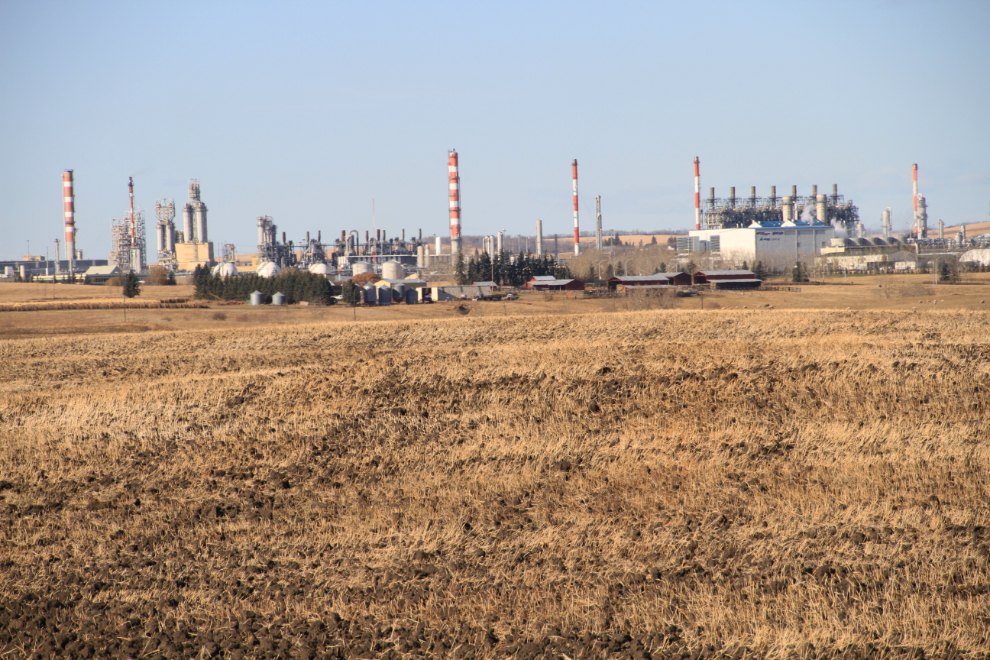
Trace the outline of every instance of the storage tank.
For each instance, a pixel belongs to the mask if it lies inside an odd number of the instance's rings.
[[[279,266],[273,262],[264,262],[258,266],[256,273],[262,277],[269,278],[273,277],[280,272]]]
[[[392,302],[397,303],[401,303],[405,301],[405,284],[393,284],[391,288],[392,288]]]
[[[330,269],[328,265],[323,263],[317,263],[309,266],[308,271],[310,273],[326,277],[330,275]]]
[[[373,269],[370,263],[364,262],[355,262],[352,266],[352,274],[356,276],[356,275],[366,273],[373,272]]]
[[[227,277],[237,275],[238,272],[235,264],[231,262],[222,262],[213,268],[213,275],[221,277]]]
[[[382,266],[382,278],[388,280],[400,280],[405,278],[405,268],[400,262],[393,260],[385,262]]]
[[[285,304],[286,296],[280,292],[274,294],[272,298],[272,304],[281,306]]]
[[[386,284],[377,287],[378,297],[378,305],[390,305],[392,302],[392,287]]]
[[[261,291],[256,291],[250,294],[250,305],[262,305],[264,301],[264,295]]]
[[[418,292],[415,288],[411,288],[405,291],[405,300],[406,304],[414,304],[418,303]]]
[[[377,304],[377,291],[375,286],[370,283],[364,284],[363,290],[364,302],[368,304]]]

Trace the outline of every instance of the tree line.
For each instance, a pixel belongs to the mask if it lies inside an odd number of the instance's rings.
[[[198,265],[192,275],[195,289],[194,297],[199,299],[248,300],[253,292],[258,291],[265,295],[265,303],[270,303],[275,293],[281,293],[286,296],[286,304],[302,302],[330,305],[335,303],[333,286],[324,276],[303,271],[289,267],[270,279],[255,274],[239,275],[224,277],[213,275],[208,267]]]
[[[478,257],[472,257],[465,262],[463,253],[459,253],[455,263],[454,274],[455,282],[460,285],[468,285],[474,282],[491,281],[503,286],[520,286],[535,276],[552,276],[558,279],[568,279],[573,276],[566,266],[561,266],[551,254],[539,256],[528,253],[517,255],[514,260],[510,260],[504,251],[500,251],[493,260],[487,252],[482,252]]]

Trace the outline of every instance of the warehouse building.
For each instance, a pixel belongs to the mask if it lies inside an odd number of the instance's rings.
[[[683,242],[678,238],[678,251],[683,252],[708,252],[726,261],[738,263],[754,263],[758,261],[770,267],[786,267],[803,258],[817,256],[822,250],[830,245],[835,231],[831,225],[782,223],[755,224],[742,228],[692,230]]]

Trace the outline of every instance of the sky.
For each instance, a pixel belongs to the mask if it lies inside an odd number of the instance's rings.
[[[578,159],[582,231],[594,230],[594,196],[601,195],[604,229],[693,229],[693,158],[700,157],[702,191],[769,194],[837,187],[856,203],[867,227],[879,227],[882,210],[891,206],[895,232],[908,229],[911,213],[911,165],[916,162],[932,225],[990,221],[990,2],[982,1],[833,0],[826,2],[437,2],[55,2],[47,0],[0,0],[0,260],[41,253],[63,237],[62,171],[74,169],[78,245],[86,258],[107,258],[111,220],[127,214],[127,178],[134,177],[136,204],[145,210],[150,255],[155,252],[154,200],[172,197],[181,210],[190,178],[199,178],[212,242],[234,242],[240,254],[256,250],[256,217],[268,214],[293,241],[321,230],[325,241],[350,229],[448,235],[447,151],[460,152],[462,234],[533,234],[539,218],[547,235],[573,233],[571,159]]]

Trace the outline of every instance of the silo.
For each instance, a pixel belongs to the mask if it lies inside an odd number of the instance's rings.
[[[190,203],[186,203],[183,207],[183,238],[186,243],[190,243],[195,242],[196,237],[195,237],[193,221],[193,208]]]
[[[390,305],[392,302],[392,287],[386,284],[383,284],[377,288],[378,298],[378,305]]]
[[[405,284],[395,284],[391,286],[392,290],[392,301],[395,303],[401,303],[405,301]]]
[[[414,304],[418,303],[418,292],[416,288],[411,288],[405,291],[405,300],[406,304]]]
[[[199,242],[204,243],[208,242],[207,225],[207,208],[204,203],[200,202],[195,209],[196,228],[197,238]]]
[[[372,267],[370,263],[364,262],[355,262],[352,266],[352,274],[355,276],[360,274],[372,272]]]
[[[256,291],[250,294],[250,305],[262,305],[264,301],[264,295],[261,291]]]
[[[792,215],[793,209],[792,202],[793,198],[789,196],[785,196],[782,201],[783,204],[782,209],[782,219],[784,224],[792,222]]]
[[[370,283],[364,284],[363,290],[364,302],[367,304],[377,304],[377,291],[374,285]]]
[[[272,298],[272,304],[281,306],[285,304],[286,299],[285,295],[279,292],[274,294]]]
[[[403,264],[394,260],[386,261],[382,266],[382,273],[383,279],[390,280],[400,280],[405,278],[405,270]]]

